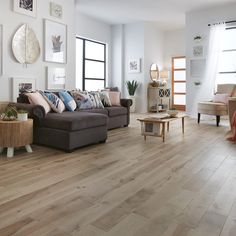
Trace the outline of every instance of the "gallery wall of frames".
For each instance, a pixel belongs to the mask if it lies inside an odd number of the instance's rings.
[[[0,7],[1,11],[0,18],[0,101],[15,101],[19,93],[23,89],[32,90],[39,89],[43,90],[48,89],[69,89],[75,87],[75,27],[74,13],[74,0],[10,0],[0,2]]]

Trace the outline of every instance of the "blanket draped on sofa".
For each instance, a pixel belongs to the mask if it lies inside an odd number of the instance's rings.
[[[235,111],[232,118],[232,132],[231,136],[232,137],[226,138],[230,141],[236,142],[236,111]]]

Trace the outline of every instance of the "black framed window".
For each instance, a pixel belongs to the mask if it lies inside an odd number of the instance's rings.
[[[94,41],[83,38],[77,37],[76,40],[76,77],[77,86],[75,86],[84,90],[93,91],[104,88],[106,84],[106,44],[104,43]]]
[[[232,84],[232,83],[236,84],[236,31],[235,24],[234,22],[234,26],[227,26],[224,33],[222,48],[223,49],[220,55],[219,61],[219,65],[218,70],[219,72],[216,79],[216,84],[228,83]]]

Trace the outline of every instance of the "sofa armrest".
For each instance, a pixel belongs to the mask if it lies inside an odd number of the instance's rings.
[[[46,114],[45,115],[45,111],[43,107],[39,105],[28,104],[24,103],[10,103],[9,105],[15,106],[18,110],[21,109],[26,110],[28,113],[29,118],[38,119],[44,118]]]
[[[120,99],[120,102],[121,106],[128,107],[129,108],[132,104],[132,100],[130,99]]]

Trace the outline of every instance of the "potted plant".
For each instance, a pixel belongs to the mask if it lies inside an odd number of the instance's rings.
[[[17,119],[20,121],[27,121],[28,119],[28,112],[25,110],[21,109],[17,111]]]
[[[129,99],[133,100],[132,101],[132,105],[130,109],[131,112],[135,112],[135,108],[136,100],[135,93],[139,85],[137,81],[133,80],[131,81],[127,81],[126,83],[127,91],[128,89]]]
[[[1,119],[5,121],[13,121],[17,119],[17,111],[15,107],[13,106],[7,106],[2,115],[1,114]]]

